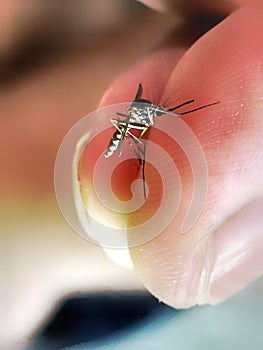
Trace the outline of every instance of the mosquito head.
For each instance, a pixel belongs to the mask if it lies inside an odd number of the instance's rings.
[[[167,113],[167,111],[162,106],[158,106],[158,105],[154,107],[154,113],[156,117],[161,117],[162,115]]]

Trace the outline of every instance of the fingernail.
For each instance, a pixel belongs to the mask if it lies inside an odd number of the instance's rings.
[[[155,0],[140,0],[140,2],[153,9],[160,12],[166,12],[168,10],[167,5],[165,1]]]

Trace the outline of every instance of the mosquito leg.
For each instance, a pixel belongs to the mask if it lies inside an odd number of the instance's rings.
[[[116,112],[116,114],[117,116],[126,117],[126,118],[131,116],[129,115],[118,112]]]
[[[142,168],[142,172],[143,186],[144,198],[146,201],[146,192],[145,177],[145,166],[146,150],[146,145],[144,141],[142,141],[143,143],[143,153]]]
[[[140,145],[144,146],[144,142],[139,138],[137,137],[128,130],[127,132],[131,137],[133,141],[137,147],[137,150],[133,149],[137,157],[141,164],[143,153],[143,149],[141,149]],[[131,143],[130,145],[132,145]]]
[[[114,127],[121,133],[122,133],[123,129],[123,127],[118,120],[111,119],[111,122]]]
[[[146,147],[146,143],[139,138],[147,131],[148,127],[140,126],[141,133],[140,133],[139,137],[136,136],[129,130],[133,127],[138,128],[138,127],[137,123],[128,123],[128,122],[123,125],[122,126],[123,122],[115,119],[110,120],[114,126],[118,129],[121,134],[121,137],[119,145],[120,148],[119,155],[121,154],[122,144],[123,139],[124,139],[127,134],[131,137],[135,144],[137,148],[138,149],[134,149],[135,154],[140,163],[141,169],[142,169],[143,189],[144,197],[146,201],[146,195],[145,174],[145,169]]]
[[[145,168],[146,150],[146,145],[145,141],[142,140],[136,137],[136,136],[129,132],[137,148],[136,150],[134,149],[136,156],[140,163],[142,172],[143,186],[144,199],[146,200],[146,194],[145,175]],[[145,132],[144,129],[143,131]]]
[[[136,146],[136,148],[132,146],[135,146],[131,143],[132,142],[128,140],[129,145],[132,147],[135,154],[137,158],[140,163],[141,166],[142,164],[143,150],[141,149],[140,144],[137,140],[133,138],[133,141]]]
[[[119,132],[121,136],[120,137],[117,149],[119,150],[119,157],[121,156],[122,152],[123,141],[126,135],[127,130],[128,126],[128,125],[123,126],[121,121],[115,119],[111,119],[111,122],[116,128]]]
[[[134,141],[137,147],[137,150],[134,149],[134,151],[140,163],[141,167],[142,174],[143,186],[144,199],[146,200],[146,193],[145,176],[145,168],[146,150],[146,144],[144,141],[140,140],[140,142],[137,142],[137,141],[135,138]]]
[[[133,150],[138,160],[139,160],[140,166],[142,165],[142,161],[141,157],[142,157],[140,153],[141,153],[140,149],[138,145],[139,144],[136,144],[137,148],[136,150],[133,146]]]

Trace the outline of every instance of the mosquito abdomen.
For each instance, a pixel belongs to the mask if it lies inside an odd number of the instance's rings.
[[[106,151],[104,155],[106,157],[104,158],[108,158],[111,157],[116,150],[118,148],[121,137],[121,134],[119,130],[116,130],[111,139],[108,146]]]

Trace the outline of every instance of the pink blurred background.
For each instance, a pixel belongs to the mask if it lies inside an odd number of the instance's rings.
[[[0,115],[1,119],[0,136],[1,169],[0,174],[1,243],[0,248],[0,349],[20,348],[30,340],[45,321],[59,301],[66,295],[101,291],[144,290],[134,271],[116,266],[107,258],[102,249],[82,239],[68,227],[56,203],[53,181],[54,165],[59,146],[68,130],[81,118],[96,109],[103,94],[115,78],[160,45],[179,21],[177,17],[169,18],[155,12],[132,0],[61,1],[41,0],[2,0],[0,4]],[[188,29],[184,36],[191,35]]]

